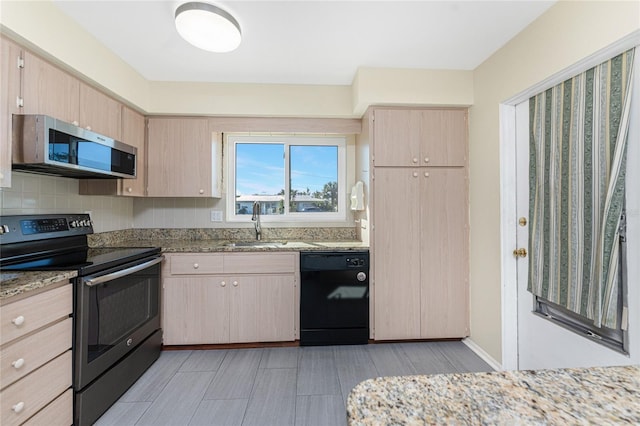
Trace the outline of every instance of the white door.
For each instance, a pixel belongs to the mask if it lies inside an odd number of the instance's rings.
[[[630,356],[624,355],[569,331],[533,313],[533,295],[527,291],[528,275],[528,256],[517,260],[517,369],[534,369],[580,367],[633,364],[640,362],[640,319],[640,287],[631,285],[628,290],[629,314]],[[638,282],[640,275],[640,263],[631,261],[638,258],[640,251],[640,193],[636,182],[640,181],[640,99],[640,53],[635,56],[635,72],[627,155],[627,241],[628,283]],[[517,242],[516,248],[528,248],[529,158],[528,100],[516,105],[516,210],[515,231]],[[523,217],[528,221],[526,226],[518,225],[518,219]]]

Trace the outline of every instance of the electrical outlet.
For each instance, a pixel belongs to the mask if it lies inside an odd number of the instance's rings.
[[[221,210],[211,210],[211,214],[210,218],[211,222],[222,222],[223,220],[223,215]]]

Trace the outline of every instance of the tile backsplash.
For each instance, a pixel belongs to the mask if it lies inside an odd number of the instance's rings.
[[[111,196],[97,196],[79,195],[79,179],[65,178],[18,172],[12,172],[12,188],[0,188],[0,215],[64,213],[79,213],[90,212],[96,233],[137,228],[143,229],[246,228],[253,230],[253,223],[226,222],[225,199],[203,198],[135,198]],[[263,223],[263,229],[266,233],[269,228],[345,228],[355,227],[351,211],[348,218],[346,222],[334,223]],[[223,222],[211,222],[211,210],[222,212]]]
[[[12,172],[12,188],[0,188],[0,214],[5,215],[25,214],[78,213],[91,212],[95,232],[103,232],[131,228],[133,224],[133,199],[124,197],[100,196],[87,196],[78,194],[78,179],[57,177],[18,172]]]

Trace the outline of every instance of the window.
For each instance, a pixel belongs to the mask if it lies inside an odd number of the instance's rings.
[[[256,136],[227,135],[229,170],[227,208],[229,220],[245,221],[250,219],[253,212],[254,203],[258,203],[263,221],[323,221],[344,220],[346,207],[345,189],[346,169],[345,151],[346,141],[344,137]]]

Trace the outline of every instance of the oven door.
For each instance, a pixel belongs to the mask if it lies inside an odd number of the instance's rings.
[[[74,324],[75,334],[74,385],[77,391],[81,389],[105,372],[150,335],[160,328],[160,265],[164,257],[160,256],[136,261],[89,276],[79,277],[76,282]]]

